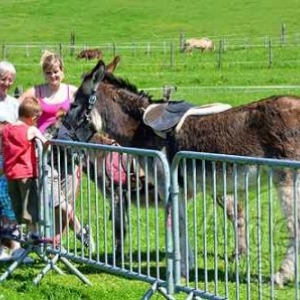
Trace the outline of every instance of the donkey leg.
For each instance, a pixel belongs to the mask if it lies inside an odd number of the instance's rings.
[[[298,205],[298,219],[295,224],[294,211],[294,198],[293,185],[286,185],[280,185],[278,188],[278,196],[281,206],[283,212],[285,217],[289,236],[289,242],[287,247],[285,256],[281,263],[279,271],[273,275],[272,279],[274,283],[281,287],[287,282],[294,279],[295,265],[296,257],[297,253],[295,251],[296,247],[296,243],[299,243],[299,237],[296,236],[295,227],[297,225],[300,231],[299,223],[300,225],[300,202]],[[299,203],[300,197],[300,192],[298,189],[297,193],[298,199],[297,197]]]
[[[220,206],[224,209],[226,209],[226,213],[228,218],[232,224],[235,231],[235,237],[237,241],[238,245],[237,249],[238,253],[233,252],[233,258],[237,255],[239,256],[245,253],[246,253],[247,247],[246,241],[245,224],[245,216],[243,207],[239,202],[237,205],[237,210],[235,213],[235,209],[234,196],[232,195],[226,195],[226,197],[222,196],[217,196],[217,201]]]
[[[187,230],[186,208],[183,201],[179,201],[179,224],[180,242],[181,264],[181,275],[186,278],[189,271],[195,268],[194,264],[195,260],[194,253],[191,245],[189,241],[189,236]],[[184,199],[182,194],[180,198],[180,199]]]

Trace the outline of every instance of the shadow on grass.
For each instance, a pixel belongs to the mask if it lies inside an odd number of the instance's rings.
[[[113,255],[107,256],[107,260],[105,262],[105,254],[101,253],[99,256],[99,265],[102,266],[98,268],[94,263],[83,265],[79,263],[77,267],[79,271],[86,275],[107,272],[116,273],[115,270],[118,269],[122,274],[126,274],[130,269],[130,273],[141,274],[154,278],[158,278],[162,280],[166,280],[166,271],[165,253],[161,250],[158,254],[155,250],[149,253],[143,252],[133,252],[130,257],[127,253],[123,260],[119,257],[113,257]],[[249,275],[243,271],[235,272],[235,262],[229,262],[227,273],[220,268],[218,270],[212,269],[205,270],[204,268],[201,268],[190,270],[188,278],[190,282],[215,282],[213,281],[236,283],[238,279],[241,284],[248,284],[250,279],[251,283],[260,282],[264,284],[269,284],[270,280],[269,276],[265,276],[261,275],[260,277],[254,273]],[[186,281],[186,278],[181,277]],[[155,259],[158,257],[159,261]]]

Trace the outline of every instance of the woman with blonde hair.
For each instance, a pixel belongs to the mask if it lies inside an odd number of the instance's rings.
[[[37,126],[44,135],[49,127],[50,128],[57,120],[57,113],[60,111],[68,111],[72,102],[74,101],[74,95],[78,88],[73,85],[63,83],[64,75],[64,65],[62,59],[58,54],[48,51],[44,51],[41,58],[41,65],[45,80],[45,83],[34,86],[28,89],[21,95],[19,99],[21,102],[27,97],[35,97],[39,99],[42,109],[42,113],[37,122]],[[89,226],[82,227],[81,224],[71,208],[71,204],[70,203],[68,211],[62,214],[62,231],[68,221],[71,227],[73,227],[77,237],[88,247],[93,251],[94,245],[93,239],[91,238]],[[77,167],[65,177],[68,180],[63,180],[62,186],[62,190],[66,190],[67,187],[72,187],[73,178],[75,177],[75,181],[74,190],[76,191],[78,187],[80,179],[80,169]],[[56,241],[59,242],[60,238],[59,226],[56,226]],[[72,194],[69,189],[66,193],[70,196],[68,200],[73,203],[75,199],[72,199]],[[60,215],[58,207],[56,207],[56,216]],[[63,211],[64,207],[60,206]],[[72,176],[72,172],[76,175]]]
[[[34,86],[25,91],[20,97],[20,102],[26,97],[34,97],[38,98],[42,107],[42,114],[37,123],[39,129],[43,132],[56,121],[56,113],[61,109],[68,111],[71,103],[74,99],[74,94],[78,88],[74,86],[69,84],[63,83],[64,75],[64,67],[63,62],[59,55],[48,51],[45,51],[42,56],[41,61],[41,65],[42,69],[45,79],[45,83]]]

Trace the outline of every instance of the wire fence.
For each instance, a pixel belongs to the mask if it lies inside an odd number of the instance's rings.
[[[19,43],[2,44],[1,49],[1,55],[2,59],[9,59],[12,57],[17,57],[22,58],[22,63],[29,63],[23,59],[30,59],[30,63],[34,64],[39,62],[33,59],[40,56],[43,50],[51,50],[56,52],[66,59],[76,57],[82,50],[91,49],[99,49],[104,57],[119,55],[124,56],[129,56],[134,64],[139,65],[154,65],[181,66],[187,63],[191,60],[190,56],[196,56],[200,57],[199,61],[202,66],[210,66],[221,69],[226,65],[259,67],[264,66],[271,67],[275,64],[283,66],[290,65],[299,65],[300,61],[299,53],[300,39],[300,32],[292,33],[287,35],[284,28],[280,34],[276,36],[245,37],[233,35],[234,36],[214,36],[212,39],[215,45],[215,50],[211,53],[203,53],[196,50],[189,54],[182,52],[186,34],[181,33],[178,38],[161,40],[143,41],[113,42],[75,43],[75,38],[71,36],[70,43],[52,43],[48,42],[32,43],[30,42],[21,44]],[[134,58],[139,58],[135,61],[134,62]]]

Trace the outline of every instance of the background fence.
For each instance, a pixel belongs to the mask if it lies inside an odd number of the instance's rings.
[[[1,53],[2,59],[9,59],[17,56],[30,59],[33,64],[32,57],[40,57],[41,52],[46,49],[55,51],[63,57],[76,57],[81,50],[93,48],[100,49],[104,56],[109,57],[117,54],[122,56],[137,57],[141,56],[148,57],[148,59],[135,63],[140,65],[161,64],[170,67],[181,65],[188,63],[188,59],[184,59],[190,54],[183,54],[182,49],[185,38],[185,33],[180,33],[178,39],[143,41],[135,41],[123,43],[113,42],[100,42],[79,44],[75,42],[74,34],[71,34],[70,43],[37,43],[17,44],[2,44],[2,49]],[[281,31],[277,37],[266,36],[254,37],[244,37],[240,35],[221,36],[214,36],[210,37],[214,42],[216,47],[214,54],[206,53],[199,53],[201,64],[220,69],[229,65],[249,65],[258,67],[263,66],[271,67],[275,64],[283,66],[293,64],[300,64],[299,50],[300,44],[300,32],[287,34],[283,24]],[[158,62],[153,59],[158,55],[162,56],[162,60]],[[198,50],[194,50],[194,55],[197,51]]]

